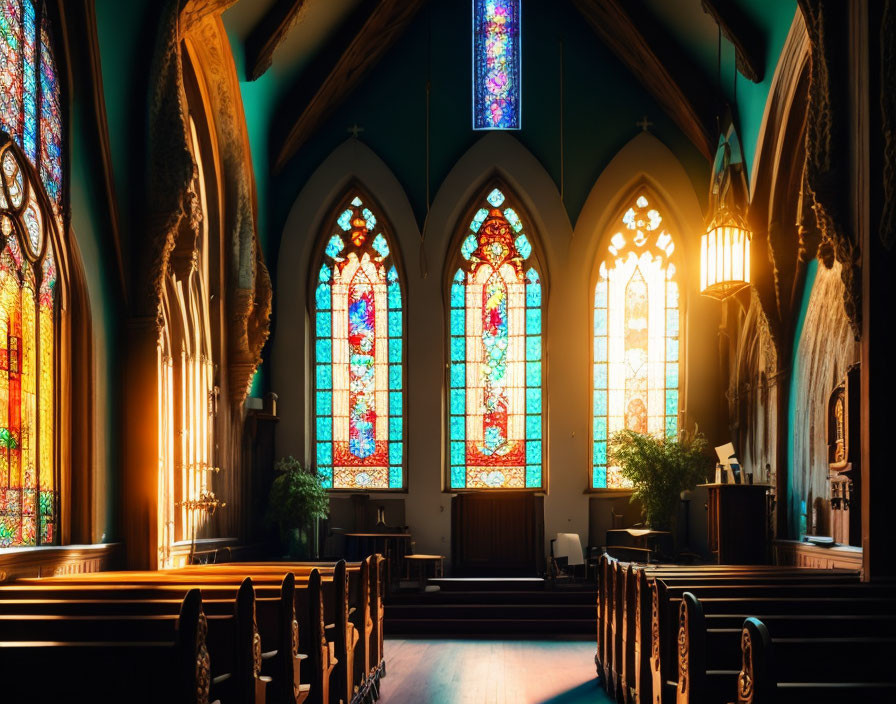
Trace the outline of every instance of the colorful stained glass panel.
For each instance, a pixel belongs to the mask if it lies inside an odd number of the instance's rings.
[[[351,195],[335,210],[338,214],[331,231],[326,232],[327,244],[324,249],[320,280],[315,293],[315,357],[317,466],[328,488],[362,490],[404,488],[404,463],[402,293],[387,232],[382,222],[359,195]]]
[[[521,125],[520,113],[521,105],[521,60],[520,37],[521,15],[519,0],[473,0],[473,129],[519,129]]]

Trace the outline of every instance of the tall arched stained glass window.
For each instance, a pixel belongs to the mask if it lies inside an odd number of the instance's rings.
[[[0,127],[16,141],[28,159],[37,169],[45,191],[58,215],[61,200],[62,172],[61,150],[62,137],[59,82],[52,50],[51,33],[44,3],[31,0],[4,0],[0,5]]]
[[[314,317],[315,442],[317,471],[329,488],[353,490],[404,489],[403,298],[399,273],[389,228],[367,197],[353,190],[339,205],[328,229],[324,233],[326,242],[321,260],[315,272]]]
[[[521,129],[521,58],[520,39],[521,17],[520,0],[473,0],[473,117],[474,129]]]
[[[44,3],[30,0],[11,0],[0,3],[0,191],[0,548],[52,544],[58,538],[57,415],[56,382],[58,327],[56,236],[62,192],[60,92]]]
[[[450,286],[449,388],[448,455],[450,489],[543,488],[542,393],[542,281],[525,224],[500,188],[493,188],[481,202],[460,245]]]
[[[675,248],[673,238],[666,228],[661,214],[642,193],[624,214],[618,231],[611,237],[607,255],[600,264],[594,293],[593,326],[593,441],[592,488],[627,488],[618,468],[607,465],[607,440],[617,431],[627,428],[645,434],[675,436],[678,430],[679,386],[679,288],[672,256]]]

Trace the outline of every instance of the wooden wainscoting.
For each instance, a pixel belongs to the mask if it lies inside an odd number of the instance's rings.
[[[827,548],[804,542],[787,540],[777,540],[774,544],[776,563],[780,565],[827,569],[836,568],[852,569],[862,571],[862,548],[846,545],[839,545]]]
[[[0,550],[0,583],[20,578],[47,577],[66,574],[73,574],[102,571],[119,568],[123,553],[121,543],[38,547],[34,548],[13,548]]]

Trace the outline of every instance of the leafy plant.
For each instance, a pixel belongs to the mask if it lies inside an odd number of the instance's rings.
[[[290,455],[278,461],[275,466],[278,475],[274,480],[270,491],[268,513],[269,519],[279,524],[282,531],[307,528],[313,520],[326,517],[329,512],[329,496],[316,473],[304,467],[301,462]]]
[[[698,482],[707,478],[712,462],[706,453],[707,443],[705,437],[695,429],[690,433],[683,431],[680,438],[668,438],[642,434],[631,430],[620,430],[612,436],[608,445],[608,459],[610,464],[619,466],[623,476],[633,483],[632,501],[639,500],[644,507],[647,525],[654,529],[670,529],[677,510],[681,491],[694,488]]]

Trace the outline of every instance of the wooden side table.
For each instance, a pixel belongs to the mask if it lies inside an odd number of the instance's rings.
[[[431,564],[433,567],[433,577],[441,577],[443,573],[442,568],[444,556],[429,554],[412,554],[410,555],[405,555],[405,560],[407,560],[409,565],[416,565],[419,579],[419,587],[420,591],[425,591],[427,566]]]

